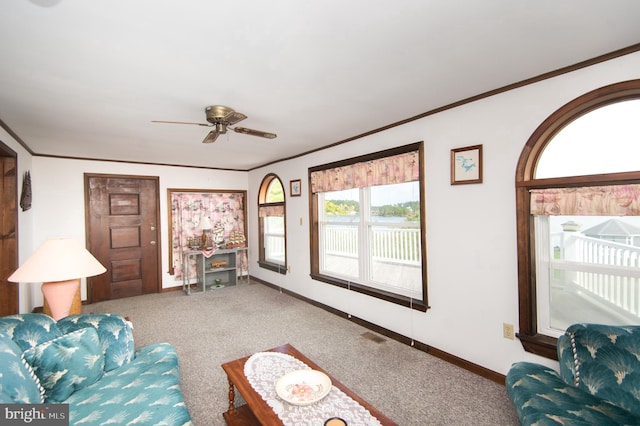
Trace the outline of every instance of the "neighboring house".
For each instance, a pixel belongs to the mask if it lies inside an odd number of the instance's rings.
[[[635,226],[619,219],[610,219],[583,231],[583,235],[590,237],[597,238],[619,243],[640,247],[640,227]]]

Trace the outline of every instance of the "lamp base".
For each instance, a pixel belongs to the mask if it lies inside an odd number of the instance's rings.
[[[74,296],[71,307],[69,311],[69,315],[74,315],[82,313],[82,307],[81,292],[79,285]],[[42,312],[46,315],[51,316],[51,310],[48,303],[46,299],[44,299],[42,308]]]
[[[206,251],[207,240],[207,236],[205,230],[203,230],[201,237],[201,243],[200,250],[204,251],[205,249]]]
[[[71,279],[73,280],[54,282],[47,282],[42,284],[42,290],[44,297],[50,308],[51,312],[50,316],[56,321],[69,315],[71,307],[73,303],[74,296],[79,289],[80,283],[80,279]]]

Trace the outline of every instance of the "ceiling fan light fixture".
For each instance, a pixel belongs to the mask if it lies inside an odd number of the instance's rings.
[[[216,132],[219,134],[226,134],[227,130],[227,124],[223,123],[216,123]]]
[[[229,107],[221,105],[214,105],[205,107],[206,119],[207,123],[186,122],[178,121],[168,121],[152,120],[152,122],[159,123],[182,124],[187,124],[210,127],[215,129],[208,133],[202,143],[212,143],[222,134],[226,134],[228,129],[234,130],[235,132],[247,135],[261,137],[269,139],[273,139],[278,136],[274,133],[267,132],[241,127],[230,127],[247,118],[245,114],[236,111]]]

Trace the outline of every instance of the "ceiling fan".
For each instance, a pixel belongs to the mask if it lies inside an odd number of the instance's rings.
[[[212,143],[222,134],[226,134],[228,129],[238,133],[272,139],[276,138],[277,134],[241,127],[230,127],[247,118],[247,116],[228,107],[219,105],[207,106],[205,109],[207,123],[186,122],[176,121],[169,121],[151,120],[155,123],[184,124],[188,124],[215,128],[209,132],[202,142],[205,143]]]

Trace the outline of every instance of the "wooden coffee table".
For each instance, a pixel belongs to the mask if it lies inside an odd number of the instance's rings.
[[[283,424],[277,415],[253,388],[244,373],[244,366],[249,356],[221,365],[227,375],[229,386],[229,406],[227,411],[222,414],[228,425],[279,425]],[[305,363],[312,369],[324,372],[330,377],[332,384],[365,408],[385,426],[398,425],[345,386],[288,343],[269,350],[271,352],[278,352],[290,355]],[[236,389],[248,404],[238,407],[234,406]]]

